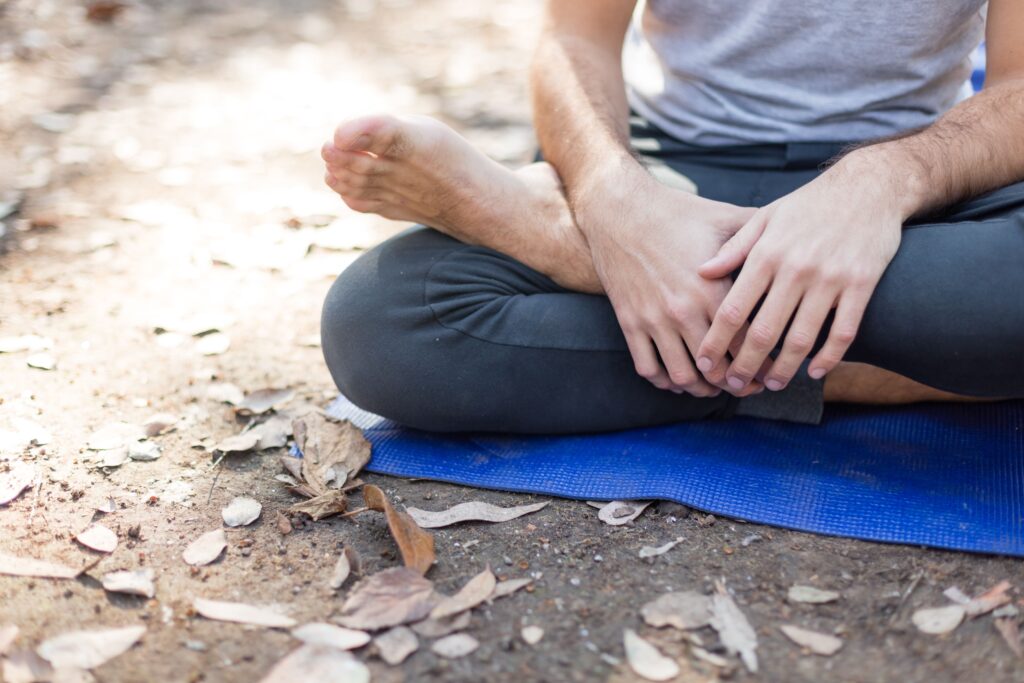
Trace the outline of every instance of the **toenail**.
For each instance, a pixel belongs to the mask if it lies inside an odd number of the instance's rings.
[[[358,137],[347,149],[360,151],[365,149],[369,146],[371,139],[369,135],[363,134]]]
[[[746,385],[745,381],[738,377],[728,377],[728,383],[730,387],[737,390],[742,389]]]
[[[704,372],[709,372],[713,367],[713,362],[709,357],[703,356],[698,359],[697,364],[698,369]]]
[[[765,382],[765,386],[772,391],[777,391],[781,390],[784,386],[782,382],[776,379],[770,379]]]

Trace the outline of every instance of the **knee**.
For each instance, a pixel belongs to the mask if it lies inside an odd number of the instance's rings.
[[[386,373],[386,346],[395,333],[387,329],[388,312],[387,289],[374,279],[373,252],[364,255],[339,275],[326,296],[321,314],[321,339],[322,351],[329,371],[340,392],[360,408],[379,414],[387,414],[385,386],[389,383]]]
[[[399,259],[390,245],[386,244],[366,253],[344,271],[330,288],[324,303],[321,320],[322,351],[333,380],[342,394],[359,408],[409,426],[434,431],[449,431],[462,428],[462,418],[452,386],[453,364],[459,355],[457,347],[462,336],[438,325],[433,313],[423,300],[423,265]]]

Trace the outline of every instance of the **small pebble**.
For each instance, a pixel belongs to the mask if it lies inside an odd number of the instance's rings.
[[[599,554],[598,554],[593,557],[594,562],[599,562],[597,563],[603,562],[603,556]]]
[[[578,577],[572,577],[570,580],[570,584],[574,586],[578,586],[582,583]]]

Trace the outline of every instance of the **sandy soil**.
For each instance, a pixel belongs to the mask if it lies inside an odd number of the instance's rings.
[[[379,109],[441,115],[502,162],[520,163],[532,154],[522,78],[539,2],[197,0],[133,2],[110,23],[87,21],[82,3],[46,0],[0,0],[0,200],[19,203],[0,240],[0,337],[33,333],[53,340],[54,370],[28,368],[26,353],[0,354],[0,429],[28,418],[50,432],[50,442],[18,453],[43,469],[42,484],[0,511],[0,551],[97,566],[71,581],[0,577],[0,623],[16,623],[26,645],[74,628],[143,624],[149,629],[141,644],[93,672],[98,681],[254,681],[296,645],[287,633],[206,621],[189,611],[194,596],[275,605],[301,621],[323,620],[338,612],[342,599],[326,583],[341,544],[353,544],[370,572],[399,563],[380,516],[324,520],[281,536],[273,517],[295,500],[278,480],[280,449],[227,459],[214,469],[209,448],[245,424],[227,405],[208,398],[209,384],[228,381],[247,391],[269,386],[295,387],[292,406],[322,406],[337,393],[315,347],[320,303],[333,278],[362,248],[403,227],[348,212],[322,185],[318,146],[340,118]],[[908,619],[915,608],[947,604],[941,591],[955,584],[971,595],[1003,579],[1023,579],[1018,561],[834,539],[689,514],[677,505],[658,504],[629,527],[605,527],[582,501],[558,501],[533,516],[498,525],[470,524],[437,531],[438,562],[429,576],[449,594],[488,563],[505,577],[535,576],[535,588],[476,611],[469,629],[482,646],[465,659],[447,661],[423,648],[398,668],[360,652],[378,681],[636,681],[623,663],[622,629],[635,628],[687,665],[679,681],[1024,681],[1024,669],[984,616],[941,638],[918,633]],[[680,634],[644,628],[638,613],[644,602],[669,589],[708,590],[723,577],[759,633],[762,673],[751,677],[736,661],[722,670],[693,658]],[[85,446],[89,433],[113,421],[141,422],[156,412],[180,418],[177,430],[158,439],[163,457],[102,472]],[[201,533],[220,526],[220,508],[239,494],[253,495],[265,505],[261,521],[230,533],[226,557],[196,572],[181,560],[182,547]],[[534,497],[369,476],[399,502],[437,510],[469,498],[518,505]],[[118,550],[102,558],[72,541],[109,495],[120,508],[103,520],[120,535]],[[154,568],[158,595],[152,600],[107,594],[96,579],[111,569]],[[804,654],[778,631],[783,622],[840,634],[846,646],[828,658]],[[785,591],[796,582],[839,590],[839,602],[816,606],[788,604]],[[229,350],[207,357],[189,326],[213,325],[231,338]],[[662,557],[640,561],[637,549],[681,537],[686,540]],[[544,627],[544,640],[529,647],[517,635],[526,623]],[[699,632],[711,651],[721,651],[712,630]]]

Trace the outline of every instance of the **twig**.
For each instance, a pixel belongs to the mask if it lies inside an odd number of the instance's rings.
[[[911,580],[909,585],[902,595],[896,609],[888,622],[890,628],[900,616],[905,605],[910,596],[915,590],[924,575],[924,570],[918,570]]]
[[[348,512],[340,515],[340,517],[347,517],[354,516],[361,513],[372,510],[368,507],[361,507],[363,508],[358,508]]]

